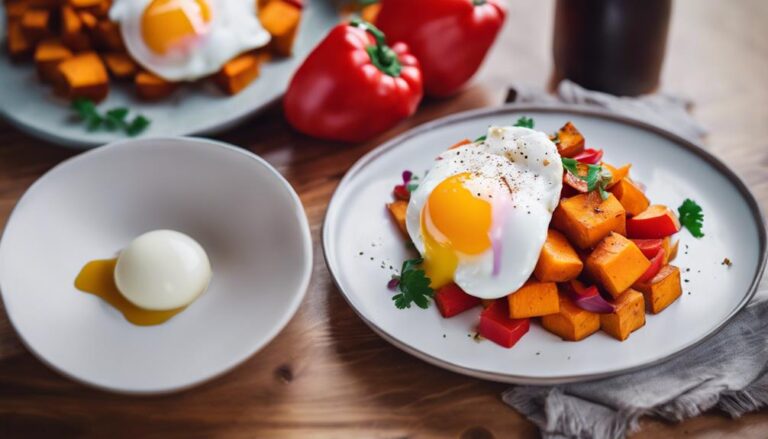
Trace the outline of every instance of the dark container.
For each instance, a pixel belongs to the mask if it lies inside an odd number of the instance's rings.
[[[553,52],[555,68],[554,76],[557,81],[567,78],[589,89],[602,91],[617,95],[634,96],[652,92],[657,89],[665,52],[671,9],[671,0],[558,0],[556,6]]]

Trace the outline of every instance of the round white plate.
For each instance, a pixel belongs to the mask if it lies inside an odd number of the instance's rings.
[[[428,362],[453,371],[490,380],[518,383],[547,384],[591,379],[616,374],[656,363],[683,351],[713,334],[747,303],[754,292],[765,262],[766,239],[761,215],[753,197],[735,175],[711,155],[676,136],[627,119],[575,107],[541,107],[509,106],[459,114],[421,126],[391,141],[363,157],[342,180],[330,204],[323,229],[323,242],[327,264],[338,286],[352,307],[370,327],[396,346]],[[615,165],[633,163],[632,176],[647,185],[651,201],[676,207],[687,197],[696,200],[703,208],[705,237],[697,240],[683,230],[679,255],[674,263],[683,269],[683,296],[659,315],[647,315],[647,324],[622,343],[600,332],[579,343],[566,342],[542,329],[537,322],[513,349],[505,349],[488,341],[476,342],[471,336],[478,320],[478,309],[444,320],[435,308],[396,310],[386,285],[392,273],[390,265],[399,270],[402,260],[413,256],[383,206],[391,200],[391,188],[399,182],[402,170],[409,169],[419,175],[429,169],[435,156],[460,139],[483,135],[489,125],[512,124],[522,115],[535,119],[536,128],[551,133],[571,119],[587,139],[588,146],[605,149],[605,160]],[[730,268],[721,264],[726,256],[734,263]]]
[[[260,76],[244,90],[234,96],[226,96],[210,81],[181,87],[169,97],[158,102],[143,102],[134,96],[132,84],[112,82],[108,98],[100,104],[99,108],[127,107],[137,114],[143,114],[153,121],[150,126],[141,136],[148,137],[214,133],[230,127],[259,111],[278,99],[283,94],[294,71],[313,48],[340,18],[332,2],[325,0],[307,1],[292,57],[263,64]],[[0,115],[21,129],[33,135],[58,144],[80,148],[88,148],[125,138],[124,134],[101,131],[92,133],[85,130],[83,124],[73,119],[73,113],[67,102],[55,96],[50,87],[41,84],[37,77],[34,65],[31,61],[13,63],[6,53],[0,53],[0,76],[4,84],[0,89]],[[0,35],[6,35],[4,9],[0,6]]]
[[[22,197],[9,219],[0,244],[0,288],[9,319],[28,348],[51,367],[72,378],[100,388],[127,393],[157,393],[183,389],[210,379],[238,365],[273,339],[295,313],[306,292],[312,269],[312,246],[307,219],[299,198],[284,178],[261,158],[244,150],[222,143],[194,138],[147,138],[113,143],[69,159],[45,174]],[[208,252],[214,275],[208,291],[184,311],[162,325],[142,327],[127,322],[120,313],[99,298],[74,289],[74,279],[87,261],[111,257],[142,232],[163,228],[179,230],[198,240]]]

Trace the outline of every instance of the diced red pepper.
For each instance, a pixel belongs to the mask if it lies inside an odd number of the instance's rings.
[[[567,186],[573,189],[575,193],[588,193],[588,185],[586,181],[574,175],[570,172],[565,171],[563,178],[564,185],[563,186],[563,191]]]
[[[671,235],[680,231],[680,224],[676,216],[668,207],[661,205],[652,205],[643,212],[626,220],[627,237],[632,238],[646,239],[663,238]]]
[[[394,187],[393,194],[394,195],[396,199],[407,201],[410,199],[410,192],[407,188],[405,184],[401,184]]]
[[[528,332],[530,325],[530,319],[510,319],[508,306],[506,300],[497,300],[482,312],[480,322],[477,328],[479,335],[494,342],[506,348],[510,348],[516,344],[522,336]]]
[[[659,248],[655,256],[651,260],[651,264],[646,271],[635,283],[644,283],[649,281],[655,277],[664,265],[665,261],[665,252],[664,248]]]
[[[646,258],[651,259],[657,254],[659,250],[663,248],[663,239],[631,239],[638,247],[646,257]]]
[[[459,286],[454,283],[450,283],[438,289],[435,295],[435,301],[440,312],[444,318],[449,318],[468,310],[480,304],[481,300],[464,292]]]
[[[576,161],[583,163],[592,164],[596,164],[600,162],[603,156],[603,149],[596,149],[588,148],[583,151],[577,155],[573,157]]]

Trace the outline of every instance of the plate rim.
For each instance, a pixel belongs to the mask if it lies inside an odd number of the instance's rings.
[[[296,295],[290,303],[283,316],[261,342],[250,347],[245,354],[226,362],[223,367],[210,374],[204,374],[197,379],[173,386],[157,386],[150,388],[136,389],[93,382],[84,377],[72,373],[51,362],[30,344],[19,329],[12,313],[6,305],[6,295],[0,275],[0,297],[12,329],[27,351],[48,367],[63,376],[74,381],[96,389],[118,394],[141,396],[163,395],[183,391],[213,380],[235,369],[271,343],[285,328],[297,313],[309,290],[314,273],[314,247],[307,215],[303,203],[293,187],[279,171],[260,156],[250,151],[222,141],[192,136],[155,136],[148,137],[121,139],[67,158],[48,170],[29,186],[15,204],[0,235],[0,254],[3,253],[5,238],[9,225],[30,192],[39,185],[46,176],[58,169],[80,159],[84,156],[104,154],[115,148],[130,148],[132,143],[139,143],[159,141],[176,141],[197,143],[202,145],[240,154],[246,159],[255,161],[257,165],[264,167],[272,176],[277,178],[295,206],[300,228],[305,266],[301,273],[301,280]]]
[[[749,189],[737,174],[713,154],[689,140],[665,129],[636,118],[593,106],[556,103],[528,104],[524,103],[509,103],[496,106],[469,110],[456,113],[430,121],[409,130],[380,145],[359,158],[339,182],[328,205],[321,230],[321,240],[324,259],[331,278],[342,297],[367,326],[389,343],[411,355],[435,366],[457,373],[490,381],[530,385],[549,385],[591,381],[632,372],[660,364],[689,351],[718,333],[749,303],[756,293],[768,260],[768,250],[765,219],[762,209]],[[763,226],[758,228],[758,238],[759,258],[756,272],[745,295],[735,308],[711,330],[675,352],[638,365],[607,372],[567,375],[552,377],[537,377],[489,372],[469,367],[460,366],[421,351],[394,337],[365,317],[354,305],[342,287],[336,275],[338,268],[329,256],[331,246],[330,239],[330,219],[340,208],[340,192],[361,169],[384,153],[396,148],[402,143],[425,132],[458,122],[491,115],[499,115],[523,112],[568,113],[602,119],[641,129],[666,138],[685,150],[697,155],[733,184],[736,189],[745,200],[755,223]]]

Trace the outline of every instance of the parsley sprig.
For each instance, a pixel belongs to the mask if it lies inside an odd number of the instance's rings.
[[[582,163],[572,158],[564,158],[561,159],[564,168],[574,176],[586,182],[588,192],[597,190],[603,200],[607,199],[609,195],[607,191],[607,186],[612,180],[612,175],[609,170],[599,165]],[[580,167],[584,167],[585,165],[587,169],[586,174],[580,173]]]
[[[108,110],[104,114],[100,114],[93,101],[86,99],[77,99],[72,102],[72,107],[86,126],[87,131],[95,131],[103,128],[109,131],[121,130],[130,136],[136,136],[145,130],[150,124],[150,120],[142,115],[138,115],[129,121],[128,118],[129,110],[124,107],[119,107]]]
[[[523,127],[533,129],[535,125],[535,121],[531,118],[523,116],[518,119],[514,125],[516,127]],[[487,135],[483,135],[475,139],[475,142],[482,142],[487,139]]]
[[[678,211],[680,222],[685,228],[687,228],[694,237],[699,238],[703,237],[705,235],[702,231],[704,217],[702,208],[694,201],[690,199],[686,199],[678,208]]]
[[[396,286],[400,292],[392,297],[397,308],[400,309],[411,308],[411,303],[415,303],[418,307],[425,309],[429,307],[430,301],[434,294],[433,290],[430,287],[430,280],[422,269],[418,268],[423,262],[423,258],[417,258],[404,261],[399,277],[395,277],[400,280]]]
[[[514,125],[514,126],[519,127],[523,127],[531,129],[533,129],[535,125],[535,121],[531,118],[523,116],[517,120],[517,121]]]

